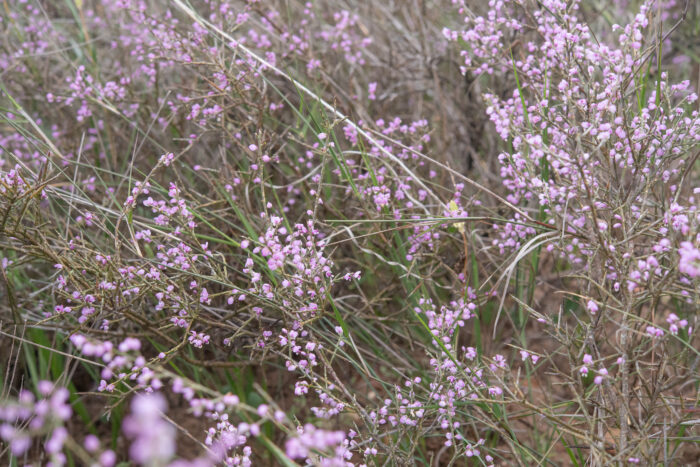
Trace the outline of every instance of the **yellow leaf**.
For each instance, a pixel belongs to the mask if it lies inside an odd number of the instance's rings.
[[[453,213],[457,213],[459,211],[459,207],[455,201],[451,200],[448,204],[448,210]],[[466,230],[465,227],[465,223],[463,222],[456,222],[455,225],[459,232],[464,234]]]

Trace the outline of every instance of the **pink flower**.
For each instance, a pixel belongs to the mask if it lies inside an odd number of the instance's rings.
[[[303,428],[299,426],[297,436],[291,438],[285,443],[285,448],[287,456],[293,459],[302,459],[306,458],[311,454],[312,450],[324,452],[334,447],[336,452],[347,436],[341,431],[329,431],[318,429],[310,424],[306,424]],[[329,464],[327,465],[342,465],[341,464]]]
[[[700,277],[700,249],[694,247],[692,243],[686,241],[686,242],[681,243],[681,247],[679,250],[680,257],[679,266],[679,271],[693,278],[696,277]]]
[[[587,304],[587,308],[590,313],[595,315],[596,313],[599,309],[598,305],[593,300],[589,300]]]
[[[374,100],[376,99],[376,95],[375,95],[377,87],[377,83],[375,82],[371,82],[368,86],[368,99],[370,100]]]
[[[173,161],[175,157],[173,153],[169,153],[162,155],[159,160],[159,162],[166,166],[169,166]]]
[[[137,395],[131,405],[131,414],[123,420],[123,430],[126,436],[132,440],[129,452],[132,460],[144,465],[164,465],[175,454],[175,428],[163,419],[163,412],[168,408],[165,399],[162,395],[156,393],[148,395]]]

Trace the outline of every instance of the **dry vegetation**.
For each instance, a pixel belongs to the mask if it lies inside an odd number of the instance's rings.
[[[0,3],[0,460],[7,465],[196,466],[221,465],[690,465],[697,462],[700,269],[700,117],[696,92],[700,84],[700,4],[691,1],[503,0],[482,1],[227,0],[19,0]]]

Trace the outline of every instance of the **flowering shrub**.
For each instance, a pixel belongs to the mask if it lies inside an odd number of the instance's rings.
[[[697,458],[698,308],[700,304],[700,118],[696,88],[697,56],[688,45],[700,18],[688,2],[620,2],[603,14],[588,0],[509,0],[400,3],[316,1],[198,0],[43,1],[21,0],[0,12],[0,104],[0,335],[3,367],[0,403],[0,456],[8,465],[195,466],[224,465],[372,465],[689,464]]]

